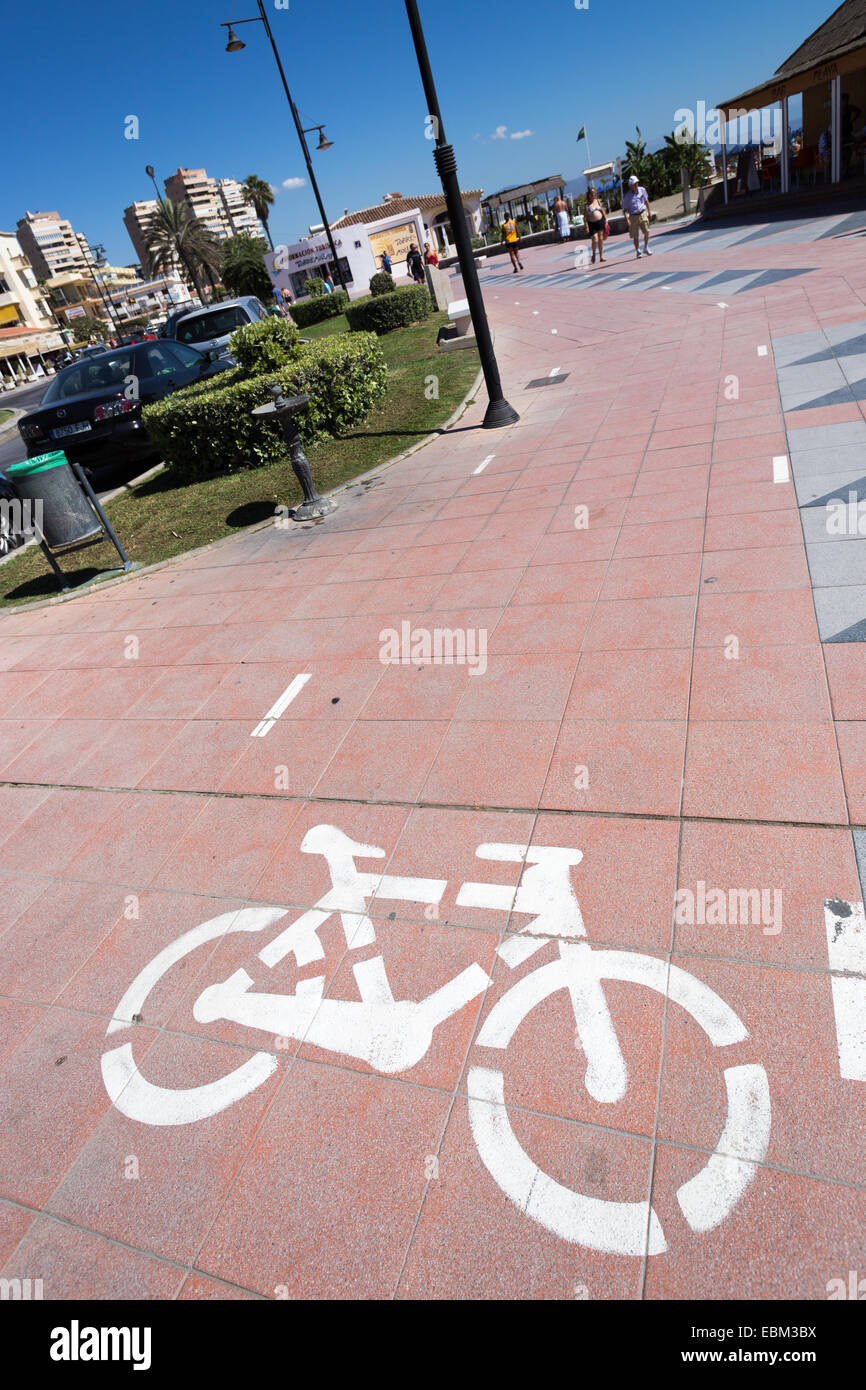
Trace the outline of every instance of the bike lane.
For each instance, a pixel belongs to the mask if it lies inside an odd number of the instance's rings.
[[[773,341],[861,317],[862,251],[830,238],[816,245],[749,243],[749,275],[798,271],[752,290],[668,295],[617,249],[616,288],[593,282],[557,247],[528,254],[529,280],[484,270],[485,290],[517,427],[482,435],[475,406],[448,435],[341,496],[340,510],[315,528],[261,530],[103,592],[5,618],[0,678],[3,832],[0,976],[0,1268],[5,1277],[45,1276],[46,1296],[265,1297],[825,1297],[828,1281],[864,1267],[863,901],[854,848],[856,765],[841,764],[833,715],[858,725],[828,682],[794,487]],[[710,267],[740,285],[744,251],[700,242],[656,242],[661,263],[705,284]],[[464,661],[435,662],[457,633]],[[838,422],[806,409],[796,427]]]

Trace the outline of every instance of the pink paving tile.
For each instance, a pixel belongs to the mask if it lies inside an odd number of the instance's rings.
[[[0,844],[4,843],[35,810],[46,801],[50,794],[49,788],[20,786],[0,786]]]
[[[805,588],[810,581],[804,546],[801,541],[794,545],[775,545],[742,550],[716,551],[705,556],[702,573],[702,585],[711,582],[716,593],[737,592],[765,592]]]
[[[514,592],[511,602],[516,605],[531,604],[537,605],[594,602],[598,596],[606,569],[606,562],[585,562],[530,566],[524,573]]]
[[[523,571],[523,569],[509,569],[454,573],[445,579],[436,597],[430,605],[431,612],[442,610],[473,607],[494,608],[504,607],[511,599]]]
[[[256,1295],[235,1285],[196,1274],[190,1274],[186,1278],[177,1297],[179,1301],[194,1301],[255,1300]]]
[[[829,900],[858,901],[861,892],[851,835],[848,830],[807,827],[702,823],[684,824],[678,882],[682,894],[677,902],[675,940],[677,950],[821,970],[827,970],[828,961],[823,902]]]
[[[176,844],[179,838],[202,809],[203,802],[200,797],[160,794],[136,791],[128,794],[103,794],[111,807],[108,817],[97,825],[85,826],[79,849],[66,864],[66,872],[71,879],[144,887]]]
[[[785,425],[789,431],[816,426],[857,421],[862,418],[859,404],[855,402],[848,404],[838,404],[833,406],[819,407],[807,410],[797,410],[785,413],[784,417]]]
[[[144,692],[129,706],[127,713],[130,718],[147,719],[189,719],[199,711],[227,674],[232,669],[231,665],[212,665],[175,667],[164,671],[151,670],[152,678]]]
[[[3,1269],[29,1228],[34,1218],[34,1212],[6,1201],[0,1201],[0,1272]],[[30,1275],[31,1279],[40,1277]]]
[[[705,983],[734,1010],[749,1034],[747,1039],[724,1050],[724,1067],[758,1063],[765,1068],[769,1091],[771,1122],[766,1162],[806,1174],[862,1185],[866,1169],[860,1136],[866,1123],[866,1095],[840,1073],[830,975],[820,973],[675,955],[672,963]],[[726,1086],[717,1050],[684,1010],[671,1010],[666,1041],[659,1121],[659,1138],[713,1150],[726,1123]]]
[[[713,463],[765,457],[768,462],[775,456],[787,452],[787,439],[784,430],[780,429],[761,435],[727,440],[716,440],[713,446]]]
[[[309,832],[323,825],[334,826],[357,844],[382,850],[382,855],[356,857],[358,872],[381,873],[385,871],[409,815],[406,808],[346,802],[332,803],[306,803],[253,890],[252,897],[265,902],[310,906],[334,889],[326,859],[314,834],[304,847]],[[351,898],[347,896],[346,907],[351,906]]]
[[[115,924],[127,904],[120,888],[54,881],[19,918],[13,930],[5,934],[0,962],[0,992],[46,1003],[51,1002]]]
[[[68,1170],[46,1207],[49,1212],[128,1244],[185,1264],[193,1259],[221,1205],[265,1111],[279,1086],[284,1064],[278,1056],[276,1069],[246,1096],[222,1112],[186,1125],[157,1125],[141,1123],[112,1108]],[[144,1057],[135,1056],[144,1075],[152,1084],[173,1090],[201,1086],[228,1075],[253,1055],[208,1040],[173,1035],[159,1037]],[[138,1160],[139,1181],[126,1180],[126,1161],[131,1154]],[[108,1044],[124,1036],[118,1033]]]
[[[620,529],[615,526],[590,526],[586,528],[545,536],[537,546],[530,562],[534,565],[549,565],[590,561],[608,560],[613,553]]]
[[[593,1251],[557,1236],[510,1201],[482,1161],[472,1131],[466,1102],[459,1098],[452,1110],[399,1284],[398,1297],[408,1299],[551,1299],[638,1298],[640,1289],[640,1260]],[[590,1197],[619,1202],[646,1201],[652,1147],[641,1139],[619,1136],[515,1108],[507,1114],[515,1136],[531,1162],[560,1185]]]
[[[449,720],[454,714],[468,685],[472,684],[474,667],[453,664],[435,665],[424,662],[417,662],[408,665],[396,664],[386,665],[376,689],[364,705],[359,718],[378,720]]]
[[[171,1264],[47,1217],[40,1217],[34,1220],[4,1271],[4,1277],[28,1278],[30,1270],[39,1269],[43,1284],[43,1297],[47,1300],[170,1300],[176,1296],[184,1277],[184,1271]]]
[[[604,601],[688,595],[697,593],[701,564],[700,553],[684,554],[645,556],[637,558],[615,558],[611,560],[601,591],[600,598]]]
[[[3,868],[14,872],[48,874],[59,873],[85,842],[107,821],[116,817],[122,798],[112,793],[57,790],[43,798],[32,812],[21,819],[3,842]]]
[[[540,805],[546,809],[606,811],[675,815],[679,811],[685,731],[685,721],[565,719],[560,731]]]
[[[467,542],[452,542],[402,550],[394,555],[385,569],[385,576],[396,578],[415,575],[425,575],[450,574],[459,566],[462,559],[471,549],[473,553],[477,550],[477,542],[470,547]]]
[[[514,511],[499,511],[487,520],[478,537],[480,543],[486,543],[492,540],[522,539],[542,536],[553,519],[555,508],[551,506],[546,508],[537,508]],[[562,499],[557,498],[557,503]]]
[[[846,721],[835,724],[851,822],[858,825],[866,825],[866,721]]]
[[[818,643],[818,632],[811,589],[807,588],[759,593],[716,593],[704,588],[699,596],[695,643],[696,647],[724,647],[733,635],[741,645],[761,647],[771,644],[805,644],[811,641]]]
[[[775,820],[839,824],[847,824],[847,814],[832,723],[770,721],[766,720],[697,722],[690,722],[685,772],[683,814],[751,820]]]
[[[686,1223],[676,1201],[676,1192],[701,1169],[703,1154],[676,1146],[662,1145],[657,1152],[653,1183],[653,1204],[663,1228],[670,1250],[649,1260],[644,1296],[651,1299],[825,1300],[828,1295],[828,1281],[836,1277],[846,1281],[849,1268],[862,1269],[866,1260],[863,1232],[866,1222],[866,1195],[864,1191],[760,1167],[723,1227],[695,1234]]]
[[[24,1040],[30,1031],[44,1015],[47,1009],[43,1006],[26,1003],[11,999],[1,999],[0,1004],[0,1064],[4,1063]]]
[[[200,1270],[270,1296],[282,1285],[291,1297],[364,1299],[390,1297],[395,1289],[427,1185],[428,1159],[437,1153],[451,1103],[449,1096],[396,1080],[298,1061],[266,1121],[195,1263]]]
[[[573,653],[578,652],[593,610],[592,603],[547,603],[533,605],[529,604],[513,605],[507,609],[488,642],[488,649],[491,655]]]
[[[175,737],[187,727],[183,720],[136,720],[128,719],[95,723],[94,748],[74,766],[75,780],[83,785],[133,787],[145,778],[148,771],[160,759]]]
[[[456,711],[456,719],[560,719],[563,713],[576,666],[576,656],[560,655],[493,656],[488,659],[485,670],[468,680]]]
[[[17,876],[0,874],[0,935],[7,931],[45,890],[52,881],[49,877],[32,874]]]
[[[828,643],[822,649],[831,696],[834,718],[838,720],[866,720],[866,645],[858,643]]]
[[[691,651],[682,649],[651,650],[610,652],[587,651],[582,654],[566,712],[566,718],[664,720],[685,718],[688,710]]]
[[[308,720],[280,718],[263,736],[252,737],[253,726],[239,721],[234,726],[239,732],[239,757],[226,759],[222,770],[216,770],[210,789],[226,793],[273,796],[304,797],[310,793],[345,738],[350,722],[331,719]]]
[[[725,647],[703,647],[694,652],[690,717],[695,720],[756,719],[821,721],[830,719],[830,707],[821,648],[817,645],[732,646],[728,643]]]
[[[215,922],[214,935],[166,969],[151,986],[139,1014],[146,1028],[162,1027],[172,1018],[179,1001],[197,982],[202,971],[207,968],[221,938],[246,921],[237,915],[246,904],[237,897],[205,897],[187,893],[147,891],[125,897],[125,910],[111,930],[66,986],[59,1001],[64,1008],[80,1009],[103,1016],[105,1024],[112,1016],[129,1020],[131,1010],[120,1006],[133,982],[163,950],[203,923]],[[249,954],[254,955],[259,945],[249,947],[251,937],[241,934]],[[190,1019],[185,1031],[197,1032],[197,1026]],[[249,1043],[247,1037],[232,1039],[242,1046]]]
[[[538,540],[534,537],[528,538],[510,538],[506,547],[501,541],[475,542],[470,546],[464,548],[462,557],[454,568],[457,573],[493,570],[500,571],[506,559],[509,565],[522,568],[529,564],[538,547]]]
[[[0,721],[0,771],[5,780],[54,784],[71,781],[74,768],[92,747],[98,725],[92,720],[67,721],[29,720],[10,720]]]
[[[392,578],[379,580],[368,586],[355,611],[362,613],[378,613],[399,610],[408,613],[425,611],[436,597],[443,581],[441,575],[419,575],[402,579]]]
[[[27,1034],[0,1072],[0,1195],[38,1207],[45,1203],[111,1105],[100,1072],[100,1059],[104,1045],[105,1019],[62,1009],[50,1010]],[[155,1036],[148,1030],[142,1030],[142,1045],[145,1050]]]
[[[246,749],[250,731],[241,724],[230,721],[198,720],[190,721],[182,728],[163,753],[141,777],[141,785],[147,789],[190,791],[212,791],[217,789],[230,769]]]
[[[717,487],[711,486],[707,501],[707,517],[766,512],[779,509],[790,510],[797,507],[796,491],[792,483],[775,483],[768,481],[764,483],[728,483]]]
[[[772,545],[789,546],[802,543],[802,529],[799,514],[795,509],[780,510],[761,514],[738,514],[731,516],[710,517],[707,522],[704,544],[704,551],[733,550]]]
[[[617,650],[645,648],[685,648],[690,646],[693,632],[695,599],[691,596],[633,599],[597,603],[584,640],[584,650]]]
[[[689,488],[661,493],[657,496],[647,495],[628,500],[623,518],[626,528],[639,525],[646,526],[689,521],[704,516],[706,509],[706,488]]]
[[[438,752],[448,725],[446,721],[419,720],[362,720],[354,724],[316,785],[316,796],[355,799],[414,801],[420,793],[425,778]]]
[[[425,801],[483,806],[536,807],[556,737],[558,722],[526,719],[521,721],[493,720],[457,720],[450,726],[423,789]]]
[[[228,894],[242,898],[249,893],[278,849],[301,808],[301,802],[280,802],[219,797],[209,800],[152,879],[153,888],[215,895]]]
[[[653,522],[625,526],[621,532],[614,553],[615,560],[632,557],[650,557],[673,556],[702,550],[704,523],[702,515],[687,519]]]

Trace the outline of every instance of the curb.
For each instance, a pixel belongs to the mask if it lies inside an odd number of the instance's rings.
[[[159,571],[184,561],[193,556],[204,554],[233,543],[238,537],[266,529],[274,523],[270,519],[239,529],[234,533],[204,546],[189,550],[165,560],[102,580],[97,577],[68,594],[59,594],[48,599],[37,600],[0,611],[0,623],[7,616],[68,602],[80,595],[92,593],[97,586],[100,590]],[[331,490],[325,496],[339,496],[365,479],[372,478],[416,453],[453,427],[472,403],[483,380],[483,370],[480,369],[471,387],[451,417],[441,426],[403,452]],[[125,484],[110,495],[115,497],[127,489]],[[145,474],[137,482],[149,476]]]

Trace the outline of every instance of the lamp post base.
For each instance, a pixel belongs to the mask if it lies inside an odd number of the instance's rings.
[[[519,413],[503,398],[489,402],[483,422],[483,428],[488,429],[501,428],[516,423],[520,418]]]
[[[305,521],[319,518],[331,513],[337,509],[337,504],[333,499],[317,497],[306,501],[296,508],[289,509],[288,514],[293,521]]]

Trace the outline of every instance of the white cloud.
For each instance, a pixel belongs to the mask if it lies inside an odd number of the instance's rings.
[[[521,140],[532,136],[534,132],[528,129],[522,131],[512,132],[509,138],[512,140]]]
[[[499,125],[489,139],[494,140],[503,139],[507,138],[507,125]]]
[[[283,188],[290,191],[306,186],[306,180],[302,177],[291,177],[284,180],[282,184]]]

